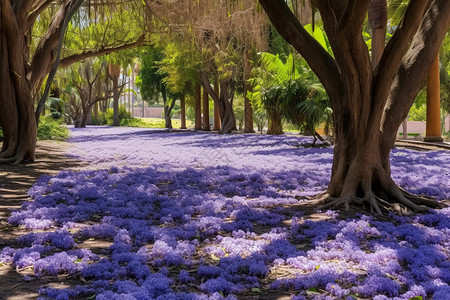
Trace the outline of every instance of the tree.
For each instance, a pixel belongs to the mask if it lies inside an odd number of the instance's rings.
[[[253,73],[255,77],[251,79],[255,89],[250,93],[250,97],[253,101],[256,107],[263,107],[266,111],[268,119],[268,134],[282,134],[282,118],[292,123],[300,129],[313,135],[315,139],[313,145],[314,145],[317,139],[324,140],[316,131],[316,127],[326,120],[329,115],[329,101],[322,86],[317,80],[315,74],[311,71],[303,60],[298,59],[291,54],[287,58],[285,64],[280,58],[278,54],[274,55],[270,53],[263,52],[259,54],[261,66],[253,69]],[[316,32],[320,29],[316,28]]]
[[[69,74],[70,78],[65,93],[69,95],[70,115],[76,128],[85,127],[94,105],[101,101],[113,98],[114,94],[114,90],[112,86],[108,84],[106,70],[107,63],[105,61],[88,59],[77,67],[72,66]],[[118,87],[120,93],[122,90],[124,85]]]
[[[169,90],[167,86],[166,77],[169,75],[161,67],[163,61],[165,57],[162,47],[157,45],[151,45],[142,52],[141,57],[142,65],[140,71],[140,78],[139,85],[144,100],[150,103],[153,103],[158,100],[160,94],[163,100],[164,110],[165,128],[172,129],[171,113],[176,101],[176,95]]]
[[[52,81],[60,60],[60,56],[66,30],[72,17],[84,1],[80,0],[65,0],[60,2],[33,0],[1,0],[0,5],[0,46],[0,81],[2,85],[0,92],[0,122],[4,135],[4,139],[0,155],[0,162],[12,162],[19,163],[24,160],[31,161],[35,160],[35,152],[37,125],[38,119],[44,107]],[[92,49],[81,48],[61,57],[61,65],[67,66],[82,59],[108,53],[135,46],[143,42],[143,34],[139,39],[131,41],[125,38],[118,44],[110,46],[113,41],[102,39],[98,48]],[[90,21],[89,12],[92,6],[83,7],[84,19],[77,24],[84,29]],[[97,9],[101,6],[108,6],[106,2],[98,3],[92,0],[91,5]],[[41,96],[41,86],[46,79],[48,83]],[[97,16],[94,22],[107,19]],[[40,33],[34,36],[34,29],[40,29]],[[36,112],[34,105],[38,102]]]
[[[171,29],[166,31],[171,39],[184,44],[195,54],[198,61],[197,67],[198,75],[204,88],[212,98],[220,113],[221,125],[220,133],[228,133],[236,129],[236,122],[233,109],[233,101],[236,87],[240,84],[245,85],[241,75],[244,71],[244,54],[252,51],[255,45],[262,45],[266,43],[266,19],[254,0],[224,1],[201,1],[181,0],[177,2],[177,13],[173,14],[173,2],[147,1],[153,11],[157,11],[165,26]],[[213,87],[211,83],[219,80],[218,84]],[[215,91],[220,86],[219,92]]]
[[[411,0],[407,8],[401,23],[387,44],[377,65],[372,69],[371,58],[362,34],[362,28],[366,18],[370,0],[348,0],[344,1],[316,0],[310,1],[320,13],[334,56],[330,55],[303,27],[283,0],[259,0],[277,30],[306,60],[323,84],[330,98],[333,115],[335,141],[334,156],[331,179],[327,192],[319,199],[324,208],[343,205],[348,209],[350,205],[364,203],[370,206],[371,210],[381,215],[381,207],[395,208],[399,210],[403,206],[416,211],[424,211],[439,204],[433,200],[425,199],[412,195],[398,187],[390,176],[389,154],[394,145],[397,129],[405,118],[417,95],[444,38],[450,23],[450,0]]]

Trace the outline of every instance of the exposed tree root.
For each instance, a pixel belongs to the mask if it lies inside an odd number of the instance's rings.
[[[432,208],[440,208],[445,206],[445,204],[428,197],[421,197],[410,193],[401,188],[393,181],[388,172],[384,169],[380,163],[372,164],[370,156],[355,158],[348,167],[336,168],[327,192],[323,194],[316,196],[312,204],[318,206],[318,210],[333,209],[339,209],[343,207],[349,212],[351,206],[355,206],[358,210],[363,206],[373,214],[378,215],[382,215],[384,211],[394,211],[402,215],[411,212],[426,212]]]
[[[399,187],[400,190],[404,196],[406,198],[414,203],[418,205],[422,205],[427,206],[433,208],[442,208],[446,205],[442,203],[437,201],[430,197],[424,196],[420,196],[412,194],[403,189],[404,188]]]
[[[0,163],[12,163],[15,165],[17,165],[23,162],[30,162],[34,161],[34,157],[33,159],[27,159],[25,158],[25,154],[21,152],[25,152],[21,150],[20,153],[16,153],[12,156],[13,155],[7,155],[6,151],[0,153]]]
[[[23,159],[23,157],[18,157],[16,154],[16,156],[8,158],[0,158],[0,163],[11,163],[11,162],[15,165],[17,165],[26,160]]]
[[[366,210],[370,209],[370,213],[374,215],[383,215],[383,211],[393,211],[401,215],[408,214],[410,211],[415,212],[426,212],[431,208],[442,208],[446,205],[430,198],[424,198],[408,193],[394,184],[390,186],[389,190],[385,190],[380,193],[375,193],[371,190],[366,190],[364,196],[356,196],[356,193],[350,193],[340,196],[333,196],[328,193],[321,194],[312,199],[312,205],[318,205],[317,210],[336,209],[340,209],[343,207],[348,212],[352,206],[359,210],[361,206],[366,206]]]
[[[10,147],[5,150],[6,151],[0,152],[0,159],[7,158],[8,158],[14,155],[14,150]]]

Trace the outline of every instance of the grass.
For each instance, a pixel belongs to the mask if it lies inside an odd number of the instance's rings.
[[[135,118],[144,122],[145,123],[149,124],[149,128],[164,128],[164,119],[160,118]],[[177,128],[176,129],[181,127],[181,120],[179,119],[172,119],[172,124],[173,128]],[[193,126],[193,122],[189,120],[186,120],[186,126],[188,127]]]

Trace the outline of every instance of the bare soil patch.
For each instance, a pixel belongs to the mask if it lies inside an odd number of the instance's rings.
[[[43,175],[53,175],[63,170],[80,168],[83,164],[73,159],[68,158],[66,154],[70,152],[70,144],[66,142],[46,141],[38,141],[37,145],[36,154],[37,160],[33,163],[16,165],[10,164],[0,164],[0,249],[9,246],[15,247],[16,238],[25,233],[25,231],[17,228],[10,228],[7,223],[7,219],[10,214],[12,209],[19,209],[23,202],[31,200],[27,192],[36,181]],[[24,270],[19,273],[14,269],[8,266],[0,266],[0,299],[36,299],[38,296],[38,290],[41,285],[48,284],[49,281],[54,282],[62,287],[67,287],[73,279],[70,278],[42,278],[38,280],[25,281],[23,276],[28,272]]]

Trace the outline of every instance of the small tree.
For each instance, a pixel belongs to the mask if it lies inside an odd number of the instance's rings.
[[[163,48],[161,46],[151,45],[144,50],[141,55],[141,60],[142,64],[139,76],[139,85],[143,99],[149,103],[154,103],[158,101],[159,95],[162,95],[164,110],[165,128],[172,129],[171,113],[176,103],[176,95],[169,90],[167,84],[166,79],[168,75],[162,68],[162,64],[165,56],[163,52]]]
[[[106,67],[107,66],[106,62],[101,62],[101,60],[87,60],[83,63],[78,65],[78,68],[72,66],[68,75],[70,76],[69,83],[64,93],[69,94],[70,114],[76,128],[85,127],[92,111],[92,107],[99,102],[108,100],[114,96],[113,86],[105,80],[107,76]],[[120,94],[124,85],[123,83],[118,89]]]

